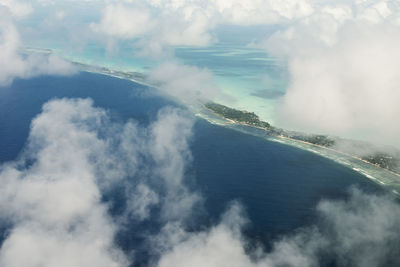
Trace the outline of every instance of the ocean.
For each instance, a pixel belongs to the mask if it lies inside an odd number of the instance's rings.
[[[299,228],[313,223],[316,215],[315,208],[320,199],[344,199],[350,187],[357,187],[367,192],[382,192],[384,189],[353,170],[314,153],[247,134],[225,127],[212,124],[201,118],[196,118],[190,145],[193,161],[187,171],[187,178],[192,189],[200,192],[204,199],[204,209],[192,225],[193,229],[202,228],[215,222],[231,201],[239,201],[243,205],[251,223],[244,233],[252,239],[262,242],[267,247],[280,236],[293,232]],[[153,121],[160,109],[166,106],[180,107],[176,103],[161,96],[151,88],[125,80],[98,74],[82,72],[72,77],[55,77],[43,76],[25,80],[21,79],[15,80],[12,85],[0,88],[0,163],[16,160],[23,149],[29,133],[31,120],[41,112],[42,105],[49,100],[57,98],[92,98],[95,106],[105,108],[111,115],[112,120],[123,122],[134,118],[140,124],[146,125]],[[119,245],[127,251],[141,245],[136,225],[117,236]],[[145,263],[148,255],[143,251],[137,258]],[[107,196],[118,204],[118,194]],[[157,227],[147,225],[139,227]],[[2,237],[6,230],[4,227]]]

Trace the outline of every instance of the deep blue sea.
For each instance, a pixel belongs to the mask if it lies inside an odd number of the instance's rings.
[[[193,179],[191,186],[201,193],[205,200],[205,212],[198,220],[198,224],[207,224],[217,219],[231,200],[238,200],[243,204],[252,224],[245,230],[247,235],[268,245],[270,241],[281,235],[289,233],[302,226],[310,224],[314,220],[316,203],[323,198],[342,198],[346,196],[346,191],[352,186],[356,186],[366,191],[380,191],[380,188],[359,174],[332,161],[308,152],[222,127],[213,125],[202,119],[197,119],[194,128],[194,136],[191,143],[193,162],[187,174]],[[65,97],[91,97],[94,101],[95,105],[109,110],[113,119],[124,121],[132,118],[145,125],[154,119],[159,109],[167,105],[178,105],[173,102],[163,98],[147,87],[124,80],[92,73],[81,73],[71,77],[39,77],[27,80],[17,80],[11,85],[0,89],[0,162],[16,160],[27,139],[31,119],[40,112],[43,104],[50,99]],[[129,231],[132,237],[121,236],[119,242],[125,248],[134,247],[138,240],[133,239],[135,229]]]

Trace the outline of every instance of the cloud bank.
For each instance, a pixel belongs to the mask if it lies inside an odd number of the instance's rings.
[[[400,128],[394,122],[397,115],[400,111],[395,101],[399,98],[400,86],[399,73],[396,67],[400,55],[397,48],[399,44],[399,25],[400,11],[398,5],[391,1],[362,1],[352,4],[348,3],[324,5],[307,18],[298,21],[286,29],[276,33],[266,41],[266,46],[269,52],[287,58],[291,79],[291,83],[278,110],[279,120],[283,126],[302,130],[327,133],[366,140],[374,142],[399,146],[398,139]]]

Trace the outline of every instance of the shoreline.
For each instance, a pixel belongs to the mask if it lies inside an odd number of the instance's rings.
[[[210,123],[228,127],[235,130],[260,137],[270,141],[276,142],[310,152],[331,160],[343,166],[351,169],[362,175],[375,183],[385,187],[398,196],[400,196],[400,174],[367,161],[357,156],[331,148],[316,144],[283,136],[274,136],[269,134],[268,130],[261,127],[256,126],[241,122],[234,121],[234,120],[225,118],[209,109],[205,107],[204,108],[207,112],[212,113],[213,116],[217,117],[219,121],[216,121],[209,117],[205,114],[200,112],[196,114],[198,116],[206,120]],[[240,129],[237,127],[244,127],[255,129],[262,131],[264,135],[258,134],[245,129]]]
[[[295,139],[283,136],[275,136],[269,135],[267,130],[263,128],[225,118],[207,109],[203,105],[202,110],[195,110],[191,107],[187,107],[194,115],[206,120],[210,123],[240,131],[240,132],[261,137],[269,141],[276,142],[310,152],[331,160],[362,175],[373,182],[389,189],[393,193],[398,196],[400,196],[400,175],[390,170],[383,168],[354,155],[350,154],[330,148],[300,140]],[[121,79],[127,80],[152,88],[157,89],[156,85],[149,84],[144,81],[130,77],[131,73],[127,72],[125,77],[125,73],[121,71],[114,71],[101,67],[97,67],[78,63],[77,65],[84,67],[80,70],[83,71],[99,74]],[[268,136],[261,136],[246,130],[237,128],[236,126],[242,126],[262,131]],[[205,110],[209,112],[220,119],[219,124],[201,112]],[[348,159],[351,159],[356,162],[349,161]],[[365,165],[371,167],[366,169]],[[332,154],[340,154],[338,156]],[[75,64],[78,62],[72,62]]]
[[[240,132],[251,135],[261,137],[267,140],[280,143],[316,154],[322,157],[332,160],[337,163],[353,170],[376,183],[389,188],[395,194],[400,196],[400,174],[394,172],[388,169],[379,166],[354,155],[316,144],[279,135],[274,136],[269,134],[267,129],[225,118],[203,106],[196,110],[192,107],[187,107],[194,115],[206,120],[210,123],[240,131]],[[126,80],[152,88],[157,89],[157,86],[146,82],[146,77],[144,73],[134,72],[113,70],[106,67],[96,66],[91,65],[75,61],[64,59],[77,67],[78,71],[99,74]],[[32,53],[51,54],[55,52],[50,49],[33,48],[28,47],[23,50],[27,53]],[[252,132],[248,129],[244,129],[239,127],[245,127],[262,131],[263,135]],[[213,114],[214,118],[209,118],[211,117],[204,113],[204,109]],[[219,121],[215,121],[216,116]]]

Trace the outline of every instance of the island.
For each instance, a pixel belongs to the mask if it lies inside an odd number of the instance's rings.
[[[213,112],[218,115],[226,119],[233,120],[234,122],[243,123],[249,125],[263,128],[267,129],[271,129],[271,127],[269,123],[260,120],[258,116],[255,113],[251,112],[244,111],[238,110],[219,104],[213,102],[205,103],[205,107]]]
[[[269,134],[293,139],[321,146],[330,147],[334,145],[335,141],[327,136],[323,135],[311,135],[298,132],[290,131],[275,127],[271,125],[267,122],[263,121],[253,112],[244,111],[235,109],[213,102],[209,102],[204,104],[205,108],[211,111],[216,115],[233,122],[255,127],[268,131]]]
[[[318,134],[307,134],[294,131],[290,131],[272,126],[270,123],[263,121],[253,112],[239,110],[220,104],[213,102],[207,102],[203,106],[217,116],[231,122],[253,127],[256,127],[265,130],[270,135],[275,137],[284,138],[326,148],[333,149],[334,151],[348,155],[348,151],[344,151],[339,147],[335,147],[336,142],[339,140],[343,141],[345,139]],[[360,142],[349,140],[345,140],[348,142],[357,142],[357,145],[362,148],[368,148],[375,152],[365,155],[357,154],[349,155],[355,158],[392,172],[397,175],[400,175],[400,152],[396,151],[391,154],[381,151],[378,149],[370,149],[374,145],[364,142]]]
[[[387,153],[382,152],[378,152],[373,154],[367,155],[362,157],[362,159],[378,166],[392,171],[398,173],[400,173],[399,159],[400,157],[397,155],[391,155]]]

